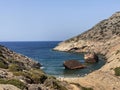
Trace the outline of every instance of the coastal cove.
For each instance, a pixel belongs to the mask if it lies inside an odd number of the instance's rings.
[[[115,1],[111,0],[98,0],[100,1],[94,0],[90,1],[84,0],[0,0],[0,26],[0,86],[0,90],[120,90],[120,4],[120,0]]]
[[[60,42],[58,41],[42,41],[40,42],[0,42],[0,44],[5,46],[18,53],[20,53],[29,57],[41,63],[43,67],[42,68],[44,72],[50,75],[52,75],[58,77],[74,77],[83,76],[89,74],[91,72],[100,68],[105,64],[105,59],[104,61],[101,57],[100,60],[98,63],[92,64],[87,65],[87,68],[83,69],[72,70],[68,70],[64,69],[63,64],[64,61],[67,60],[71,60],[71,59],[80,61],[80,62],[84,63],[83,56],[83,54],[77,53],[63,52],[55,51],[51,50]]]

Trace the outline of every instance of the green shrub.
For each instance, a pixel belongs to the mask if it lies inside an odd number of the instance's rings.
[[[10,66],[9,64],[9,70],[13,72],[17,71],[21,71],[21,67],[19,65],[15,64],[11,64]]]
[[[22,72],[20,71],[16,72],[13,72],[13,75],[18,76],[22,76]]]
[[[43,83],[47,78],[47,76],[39,69],[32,69],[34,70],[30,70],[29,72],[31,75],[31,79],[32,79],[34,83]]]
[[[0,68],[2,68],[7,69],[8,67],[8,65],[2,62],[0,62]]]
[[[14,63],[15,60],[13,58],[10,58],[6,59],[9,63]]]
[[[47,76],[39,69],[31,69],[33,70],[23,71],[17,71],[12,73],[16,76],[23,76],[32,80],[32,83],[44,83],[44,82],[47,78]]]
[[[14,79],[8,80],[4,79],[0,79],[0,84],[10,84],[15,86],[23,90],[25,88],[27,88],[24,83],[18,80]]]
[[[58,79],[56,77],[49,75],[48,74],[48,79]]]
[[[53,78],[47,78],[44,83],[45,86],[50,88],[52,90],[67,90],[67,89],[63,83],[64,82],[61,82]]]
[[[120,76],[120,67],[117,67],[114,69],[115,73],[116,76]]]
[[[53,88],[56,90],[67,90],[64,86],[60,85],[57,81],[54,81],[53,84]]]
[[[44,82],[47,78],[47,76],[43,74],[39,75],[37,75],[33,74],[31,78],[32,79],[34,83],[44,83]]]

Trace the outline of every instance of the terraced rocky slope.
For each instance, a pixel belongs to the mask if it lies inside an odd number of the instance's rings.
[[[12,51],[5,47],[0,45],[0,90],[72,90],[72,89],[67,82],[62,82],[58,81],[55,77],[51,76],[48,75],[43,72],[40,68],[41,64],[35,61],[34,61],[30,58],[29,58],[26,56],[16,53],[13,51]]]
[[[120,77],[118,74],[116,77],[115,72],[115,68],[120,67],[120,12],[116,12],[116,13],[111,16],[111,17],[100,22],[96,25],[87,31],[79,35],[65,41],[60,43],[59,45],[54,48],[54,50],[63,51],[81,52],[95,52],[95,53],[104,55],[106,59],[106,63],[103,67],[96,71],[95,71],[84,77],[74,81],[81,84],[84,86],[92,87],[95,90],[119,90],[120,88]],[[117,71],[120,72],[120,69]],[[74,82],[73,80],[72,82]]]

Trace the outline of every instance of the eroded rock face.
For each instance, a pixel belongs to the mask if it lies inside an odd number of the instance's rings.
[[[98,62],[99,58],[98,57],[95,53],[86,53],[85,55],[84,53],[84,58],[85,62],[89,63],[93,63]]]
[[[66,62],[65,60],[63,64],[66,69],[81,69],[86,67],[78,61],[76,60],[67,60]]]

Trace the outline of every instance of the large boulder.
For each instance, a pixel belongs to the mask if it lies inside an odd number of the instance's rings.
[[[81,64],[79,61],[75,60],[67,60],[66,62],[65,60],[63,64],[66,69],[80,69],[85,68],[85,65]]]
[[[88,54],[84,54],[84,58],[85,62],[90,63],[94,63],[99,61],[97,60],[99,60],[97,55],[94,53],[86,53]]]

